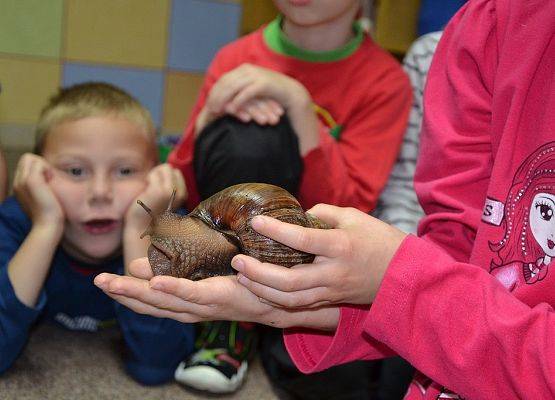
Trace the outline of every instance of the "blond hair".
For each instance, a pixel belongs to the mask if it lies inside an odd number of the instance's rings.
[[[44,149],[45,140],[51,130],[58,125],[64,122],[95,116],[110,115],[123,117],[140,126],[152,139],[155,143],[155,128],[149,111],[144,107],[132,96],[120,88],[104,82],[86,82],[65,88],[61,88],[58,93],[51,97],[48,103],[42,110],[37,124],[35,142],[35,152],[40,155]]]

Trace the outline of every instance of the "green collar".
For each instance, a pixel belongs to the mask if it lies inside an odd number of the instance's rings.
[[[265,42],[271,50],[279,54],[290,56],[303,61],[314,62],[329,62],[338,61],[347,57],[354,53],[359,48],[364,36],[364,32],[360,24],[356,21],[353,26],[355,37],[343,46],[335,50],[319,52],[311,51],[300,48],[291,42],[285,35],[281,28],[283,17],[280,15],[266,26],[263,33]]]

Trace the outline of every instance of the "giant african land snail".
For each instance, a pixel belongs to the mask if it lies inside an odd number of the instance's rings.
[[[154,275],[168,275],[195,280],[202,279],[213,276],[233,274],[229,263],[235,254],[242,253],[262,261],[289,267],[297,264],[313,262],[314,255],[298,251],[259,234],[251,228],[251,219],[257,215],[267,215],[286,222],[308,227],[324,229],[329,228],[326,224],[315,217],[305,213],[295,198],[287,191],[274,185],[257,183],[247,183],[232,186],[217,193],[202,202],[188,215],[182,216],[172,212],[173,195],[166,211],[157,216],[153,216],[150,209],[139,200],[139,204],[152,216],[151,224],[142,236],[149,235],[152,243],[147,253]]]

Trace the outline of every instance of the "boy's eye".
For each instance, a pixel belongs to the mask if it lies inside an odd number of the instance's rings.
[[[71,167],[66,169],[66,173],[72,176],[73,177],[83,177],[85,174],[85,172],[83,168],[79,167]]]
[[[119,176],[124,177],[130,176],[134,174],[135,170],[134,168],[128,167],[121,167],[123,168],[119,168],[117,172]]]

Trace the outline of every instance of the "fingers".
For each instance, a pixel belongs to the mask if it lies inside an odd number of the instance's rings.
[[[241,90],[237,92],[235,96],[231,98],[229,102],[226,106],[226,111],[233,112],[242,108],[250,101],[257,98],[264,97],[263,89],[264,91],[263,85],[255,81],[248,85],[244,86]]]
[[[331,302],[328,291],[325,287],[318,287],[292,292],[286,292],[275,289],[250,280],[240,273],[237,278],[239,282],[266,304],[287,308],[309,308],[318,307],[324,305],[329,305]]]
[[[206,106],[210,113],[217,115],[224,113],[224,108],[237,93],[252,82],[253,78],[250,74],[245,73],[245,69],[240,69],[240,67],[223,75],[214,85],[210,91],[207,99]]]
[[[186,186],[182,175],[180,171],[168,164],[164,163],[157,166],[148,173],[147,178],[147,186],[143,192],[138,197],[157,213],[167,207],[169,199],[174,190],[177,192],[172,205],[174,209],[178,208],[184,202],[186,195]]]
[[[156,276],[150,281],[150,285],[154,290],[163,291],[163,292],[183,299],[190,302],[195,303],[206,304],[202,300],[198,290],[196,290],[196,285],[202,285],[202,282],[195,282],[185,279],[181,279],[168,276]]]
[[[129,274],[139,279],[143,279],[147,280],[152,278],[153,274],[152,269],[148,260],[147,257],[143,257],[131,261],[129,265],[128,270]]]
[[[278,123],[284,112],[283,107],[273,100],[269,99],[252,99],[243,104],[238,112],[233,112],[234,108],[230,106],[225,107],[227,111],[234,115],[245,123],[253,120],[260,125],[274,125]]]
[[[176,191],[176,199],[179,199],[175,206],[179,206],[181,204],[186,200],[188,196],[186,184],[181,171],[177,169],[172,167],[172,178],[173,186]]]
[[[343,208],[326,204],[318,204],[313,207],[306,212],[317,217],[328,224],[334,228],[340,226],[342,222],[344,222],[346,218],[345,208]]]
[[[152,316],[160,318],[170,318],[185,323],[194,323],[206,320],[199,316],[191,313],[175,312],[158,308],[148,304],[143,303],[139,300],[121,295],[114,294],[106,291],[107,295],[126,307],[138,313]]]
[[[192,281],[185,279],[181,279],[168,276],[156,276],[149,282],[152,288],[180,298],[188,302],[203,305],[208,305],[220,303],[225,303],[231,300],[232,288],[233,282],[229,281],[236,278],[232,276],[217,277],[205,279],[200,281]]]
[[[291,268],[261,262],[252,257],[244,255],[237,255],[231,260],[232,267],[242,274],[246,278],[271,288],[286,292],[292,292],[321,286],[324,284],[325,272],[322,266],[317,264],[312,264],[310,268],[307,268],[301,264]]]
[[[94,283],[109,295],[116,295],[123,296],[137,300],[145,304],[161,309],[168,310],[174,312],[189,312],[191,308],[191,304],[178,297],[174,296],[170,294],[152,289],[148,280],[143,280],[128,276],[122,276],[104,273],[96,277]]]
[[[18,163],[14,177],[14,189],[21,189],[28,186],[33,186],[30,189],[37,185],[44,185],[47,181],[45,175],[45,171],[49,169],[48,165],[42,157],[29,153],[22,155]],[[26,184],[31,180],[33,185]]]
[[[292,224],[286,223],[270,217],[260,215],[253,218],[251,224],[254,229],[259,233],[295,249],[309,253],[329,257],[336,257],[343,253],[348,245],[348,241],[343,232],[336,230],[317,229],[307,228]]]

